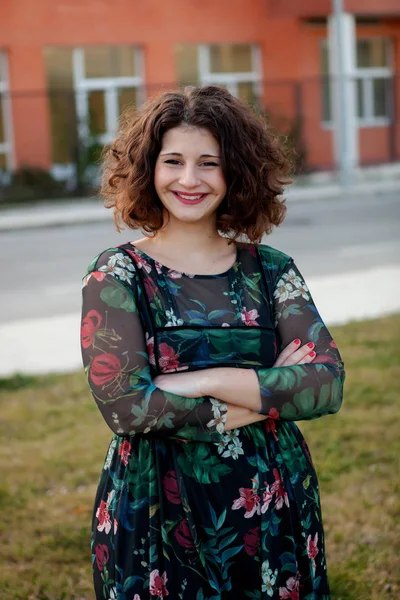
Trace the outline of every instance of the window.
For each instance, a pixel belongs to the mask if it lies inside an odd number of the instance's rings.
[[[234,95],[250,104],[258,104],[261,94],[261,61],[259,49],[256,45],[242,44],[202,45],[180,44],[175,49],[178,85],[201,85],[210,84],[223,85]]]
[[[53,146],[53,164],[69,166],[76,161],[84,148],[93,150],[111,141],[116,131],[119,116],[126,107],[141,104],[144,99],[143,63],[141,50],[132,46],[90,46],[82,48],[54,47],[45,48],[44,53],[47,75]]]
[[[7,64],[7,58],[6,53],[0,51],[0,175],[6,171],[10,171],[12,167],[11,136],[11,106],[9,94]]]
[[[390,116],[390,92],[392,83],[391,54],[390,40],[379,37],[373,38],[361,38],[357,40],[356,50],[355,83],[356,87],[355,91],[358,122],[359,126],[383,125],[388,123]],[[324,40],[321,49],[322,95],[322,121],[328,123],[332,120],[331,99],[331,90],[328,61],[328,49],[326,40]]]

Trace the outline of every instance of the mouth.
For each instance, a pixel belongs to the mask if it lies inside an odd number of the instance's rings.
[[[208,193],[186,193],[174,191],[172,191],[172,192],[177,199],[184,204],[190,205],[194,205],[202,202],[208,195]]]

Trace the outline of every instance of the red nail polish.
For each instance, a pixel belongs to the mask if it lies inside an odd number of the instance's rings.
[[[300,341],[300,339],[295,339],[294,342],[296,345],[300,344],[301,339]]]
[[[316,356],[316,353],[313,351],[309,353],[309,356],[313,358]]]
[[[314,348],[314,343],[311,343],[311,342],[306,345],[310,348]]]

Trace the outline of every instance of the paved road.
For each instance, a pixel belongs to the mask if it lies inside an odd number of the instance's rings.
[[[0,323],[75,313],[80,310],[80,280],[92,258],[104,248],[141,237],[140,233],[129,231],[116,233],[110,218],[110,222],[38,229],[4,232],[0,236],[0,251],[2,259],[2,283],[0,289]],[[386,265],[400,265],[400,198],[395,194],[384,194],[380,198],[372,197],[293,203],[289,206],[287,218],[281,227],[273,232],[265,242],[292,255],[306,278],[356,272]]]

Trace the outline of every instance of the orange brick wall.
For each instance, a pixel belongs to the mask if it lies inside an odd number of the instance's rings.
[[[295,82],[302,83],[302,100],[305,129],[304,135],[309,151],[309,162],[315,167],[323,168],[332,164],[331,132],[320,129],[320,92],[318,83],[315,79],[319,74],[319,42],[326,34],[325,29],[308,26],[289,13],[286,18],[272,18],[271,5],[267,0],[177,0],[167,3],[160,0],[115,0],[111,2],[104,0],[10,0],[0,3],[0,48],[8,52],[11,91],[13,95],[13,119],[15,152],[18,164],[25,163],[48,167],[51,161],[50,131],[42,47],[52,45],[82,46],[86,45],[139,44],[145,49],[145,82],[152,90],[163,85],[174,86],[176,79],[173,47],[178,43],[258,43],[262,55],[264,99],[267,107],[290,116],[296,113]],[[372,35],[389,34],[396,39],[396,64],[400,65],[400,21],[389,21],[383,26],[371,26]],[[376,155],[374,160],[386,160],[387,154],[385,136],[382,132],[382,143],[375,145]],[[367,140],[361,151],[363,160],[370,159]],[[397,135],[397,152],[400,157],[400,135]],[[368,139],[369,132],[362,132],[362,140]],[[380,6],[390,0],[382,0],[373,6]],[[283,7],[295,4],[281,1]],[[308,5],[305,0],[300,5]],[[400,115],[400,105],[396,109]]]

